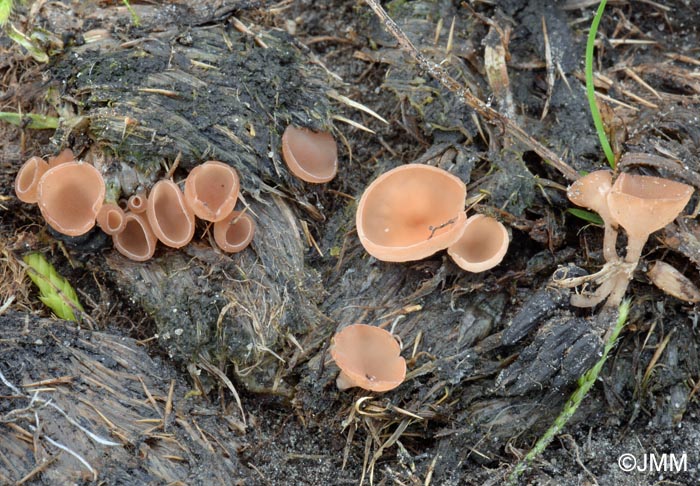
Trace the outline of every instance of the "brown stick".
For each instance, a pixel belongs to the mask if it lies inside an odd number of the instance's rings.
[[[554,167],[567,179],[573,181],[579,178],[578,174],[556,154],[523,131],[516,123],[492,108],[475,96],[466,88],[453,78],[449,74],[444,68],[430,61],[421,53],[417,49],[406,35],[376,0],[364,0],[383,23],[387,31],[394,36],[404,50],[429,74],[446,88],[457,95],[465,104],[473,109],[489,123],[501,126],[504,132],[509,133],[512,137],[528,146],[548,163]]]

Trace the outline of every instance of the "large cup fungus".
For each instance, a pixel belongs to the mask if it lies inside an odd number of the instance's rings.
[[[96,217],[103,203],[105,195],[105,185],[101,173],[90,164],[78,162],[66,162],[49,169],[40,180],[38,186],[38,204],[42,214],[49,225],[57,231],[70,236],[78,236],[84,234],[94,226]]]
[[[154,255],[157,242],[156,236],[153,232],[145,215],[128,212],[125,215],[125,225],[123,230],[119,233],[113,235],[113,242],[116,249],[123,255],[132,260],[141,262],[149,259]]]
[[[214,238],[217,245],[222,250],[229,253],[236,253],[242,251],[249,245],[253,238],[255,231],[255,222],[248,214],[240,211],[234,211],[223,220],[214,223]]]
[[[27,160],[20,169],[15,180],[15,192],[17,196],[22,202],[29,203],[36,203],[38,200],[38,190],[39,182],[42,177],[49,169],[49,165],[42,158],[34,156]]]
[[[161,180],[154,185],[148,197],[146,213],[153,232],[162,243],[173,248],[179,248],[190,242],[194,234],[195,226],[194,212],[186,203],[183,193],[175,183],[169,180]]]
[[[336,175],[338,162],[336,141],[330,133],[324,132],[315,132],[289,125],[285,130],[282,137],[282,147],[283,159],[292,173],[297,177],[307,182],[314,183],[324,183],[333,179]]]
[[[206,221],[214,222],[223,220],[233,211],[239,194],[239,178],[236,170],[223,162],[213,161],[208,161],[191,170],[185,182],[184,194],[187,202],[194,212],[196,216]]]
[[[495,219],[480,214],[467,218],[463,235],[454,243],[447,250],[454,262],[463,269],[472,272],[482,272],[497,266],[503,259],[507,251],[509,243],[509,236],[505,226]]]
[[[389,332],[380,328],[363,324],[354,324],[344,328],[334,336],[330,350],[331,356],[341,370],[336,382],[340,391],[353,387],[360,387],[367,390],[378,392],[383,392],[396,388],[404,381],[406,373],[406,362],[400,355],[400,346]]]
[[[406,164],[384,173],[369,185],[361,197],[356,214],[356,226],[360,241],[368,253],[380,260],[395,262],[411,261],[423,259],[455,243],[462,235],[466,218],[464,208],[466,196],[466,187],[463,181],[445,170],[422,164]]]

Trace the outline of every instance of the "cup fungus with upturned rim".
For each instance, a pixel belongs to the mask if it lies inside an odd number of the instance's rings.
[[[470,272],[483,272],[496,266],[503,260],[509,245],[509,236],[506,227],[495,219],[481,214],[477,214],[467,219],[463,235],[446,250],[455,263],[463,269]]]
[[[33,156],[23,164],[18,173],[15,180],[15,192],[17,196],[22,202],[29,203],[37,203],[38,199],[38,190],[39,182],[44,174],[49,170],[49,166],[45,160],[40,157]]]
[[[380,260],[395,262],[413,261],[423,259],[451,245],[462,236],[466,215],[464,208],[466,196],[466,186],[462,180],[442,169],[422,164],[407,164],[393,169],[381,175],[366,188],[359,202],[356,215],[356,227],[360,241],[369,254]]]
[[[184,195],[175,182],[168,180],[161,180],[154,185],[148,196],[146,214],[151,228],[158,239],[167,246],[177,248],[184,246],[192,240],[195,228],[195,222],[194,213],[185,200]]]
[[[623,173],[617,178],[608,195],[608,204],[612,216],[626,231],[628,238],[627,253],[624,261],[632,263],[639,261],[643,247],[650,234],[664,227],[673,221],[685,207],[693,194],[694,188],[688,185],[667,179],[656,177]]]
[[[307,182],[314,183],[323,183],[328,182],[334,178],[337,172],[338,161],[337,150],[337,143],[331,134],[327,132],[314,132],[310,130],[289,125],[285,130],[282,136],[282,147],[283,159],[293,175]]]
[[[142,262],[148,260],[154,255],[157,243],[157,239],[151,228],[145,215],[137,213],[127,212],[125,215],[125,225],[123,230],[113,236],[114,247],[123,255],[132,260]]]
[[[48,160],[48,165],[52,168],[58,165],[69,162],[75,161],[75,157],[73,152],[70,148],[66,148],[60,152],[57,156],[49,157]]]
[[[570,201],[579,206],[585,207],[594,211],[599,214],[604,223],[604,241],[603,250],[605,260],[609,262],[616,260],[618,256],[616,251],[617,229],[618,224],[613,217],[608,206],[608,195],[612,187],[612,172],[608,170],[599,170],[590,173],[582,177],[573,183],[567,190],[567,195]]]
[[[380,328],[363,324],[354,324],[344,328],[333,337],[330,353],[333,359],[341,371],[335,383],[341,391],[354,387],[360,387],[367,390],[378,392],[383,392],[396,388],[404,381],[406,373],[406,362],[400,355],[401,348],[390,332]]]
[[[108,235],[114,235],[120,232],[124,229],[126,223],[124,210],[115,203],[104,203],[101,208],[96,217],[97,225]]]
[[[49,169],[40,180],[38,186],[38,204],[44,218],[52,228],[61,233],[71,236],[78,236],[86,233],[94,227],[97,214],[102,206],[105,195],[105,183],[99,171],[90,164],[79,162],[66,162]]]
[[[233,168],[223,162],[215,161],[207,161],[191,170],[186,179],[184,193],[187,202],[194,212],[196,216],[206,221],[215,222],[223,220],[233,211],[238,197],[240,186],[238,174]]]
[[[214,223],[214,238],[217,245],[222,251],[229,253],[236,253],[245,249],[253,239],[255,231],[255,222],[248,214],[240,211],[233,211],[230,215],[223,220]]]

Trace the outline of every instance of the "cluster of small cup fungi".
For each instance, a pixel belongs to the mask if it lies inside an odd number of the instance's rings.
[[[70,150],[66,150],[46,161],[39,157],[32,157],[22,166],[16,178],[15,189],[20,201],[37,203],[45,220],[58,232],[71,236],[84,235],[97,224],[104,232],[112,236],[115,248],[131,260],[146,261],[154,255],[157,240],[170,247],[179,248],[190,242],[195,231],[195,216],[212,223],[215,242],[224,252],[242,251],[252,239],[256,225],[246,211],[234,211],[239,191],[239,177],[235,170],[223,162],[207,161],[191,170],[184,182],[184,189],[170,179],[159,180],[147,193],[137,193],[120,206],[116,201],[105,201],[105,184],[101,173],[89,163],[77,161]],[[360,241],[369,254],[380,260],[392,262],[416,261],[445,249],[457,265],[470,272],[482,272],[499,264],[507,252],[509,237],[506,228],[495,219],[482,215],[467,217],[465,212],[466,186],[462,180],[442,169],[421,164],[407,164],[384,173],[367,187],[357,207],[356,224]],[[377,392],[387,391],[399,386],[406,376],[406,362],[400,355],[400,347],[392,334],[382,328],[354,323],[334,336],[330,354],[342,370],[336,382],[341,390],[357,386]],[[337,144],[331,134],[289,126],[282,135],[282,156],[291,173],[306,182],[318,184],[332,180],[337,172]]]
[[[15,191],[19,199],[28,203],[37,203],[45,220],[57,232],[70,236],[80,236],[91,230],[96,224],[113,239],[114,246],[121,254],[135,261],[146,261],[154,255],[158,241],[169,247],[180,248],[192,241],[195,230],[195,216],[212,223],[215,242],[224,252],[239,252],[246,248],[253,238],[255,223],[247,213],[234,210],[239,194],[239,177],[235,170],[226,164],[218,161],[208,161],[195,167],[184,182],[184,191],[171,179],[161,179],[148,191],[132,195],[122,208],[117,201],[105,201],[106,186],[102,173],[91,164],[76,160],[71,150],[65,150],[47,161],[35,156],[26,161],[19,171],[15,183]]]
[[[91,230],[96,224],[113,239],[114,246],[121,254],[135,261],[146,261],[154,255],[158,241],[169,247],[180,248],[192,241],[195,230],[195,216],[213,224],[213,236],[218,247],[226,253],[236,253],[245,249],[252,241],[255,231],[255,223],[247,211],[235,211],[240,189],[239,177],[235,169],[221,161],[207,161],[191,170],[184,182],[183,189],[170,179],[159,180],[149,191],[135,194],[121,203],[105,200],[106,191],[105,182],[99,170],[89,163],[76,160],[71,150],[67,149],[47,161],[40,157],[32,157],[23,164],[15,180],[15,193],[22,202],[38,204],[42,215],[49,225],[58,232],[70,236],[80,236]],[[330,181],[337,173],[337,146],[332,136],[324,131],[318,133],[289,126],[282,136],[283,158],[294,175],[308,182],[318,183]]]

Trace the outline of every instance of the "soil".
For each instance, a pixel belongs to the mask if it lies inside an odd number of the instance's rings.
[[[122,2],[62,1],[17,5],[11,20],[22,32],[33,32],[51,61],[41,64],[6,36],[0,37],[0,111],[47,114],[61,119],[56,131],[0,123],[0,484],[212,484],[279,485],[392,484],[421,485],[505,484],[513,468],[558,417],[581,375],[599,360],[606,333],[618,318],[615,312],[574,308],[568,291],[551,285],[554,271],[595,272],[602,266],[602,228],[573,215],[565,190],[571,174],[544,159],[536,144],[513,135],[505,125],[477,113],[414,62],[364,2],[353,0],[288,0],[275,4],[253,1],[131,2],[139,25]],[[566,426],[520,476],[516,484],[599,485],[698,484],[700,480],[699,338],[697,305],[680,301],[653,286],[645,273],[651,263],[662,259],[699,284],[700,232],[693,218],[680,218],[650,239],[627,293],[632,305],[627,325],[594,386]],[[440,63],[455,80],[552,151],[573,174],[607,167],[588,108],[583,74],[586,37],[595,11],[590,2],[395,0],[383,6],[429,61]],[[700,79],[698,75],[700,4],[686,0],[661,2],[610,0],[600,26],[594,61],[599,106],[621,170],[671,178],[700,188]],[[66,147],[103,170],[114,198],[124,198],[150,186],[170,168],[179,182],[196,163],[217,157],[241,173],[244,203],[255,217],[259,229],[251,249],[229,257],[212,249],[207,226],[198,225],[196,241],[181,250],[162,249],[146,264],[126,261],[101,231],[70,239],[49,230],[37,208],[17,201],[12,188],[19,165],[31,155],[52,156]],[[375,176],[410,161],[446,168],[467,182],[469,211],[496,217],[508,227],[512,245],[502,265],[480,275],[463,272],[443,253],[413,263],[383,263],[367,255],[354,229],[356,201]],[[391,329],[401,341],[409,372],[402,386],[383,394],[335,388],[338,371],[327,350],[336,331],[358,321]],[[280,135],[288,123],[334,132],[341,152],[338,177],[321,187],[298,182],[286,169],[279,153]],[[20,261],[27,252],[41,252],[77,291],[87,313],[78,324],[59,320],[39,301]],[[642,467],[653,459],[666,468]]]

